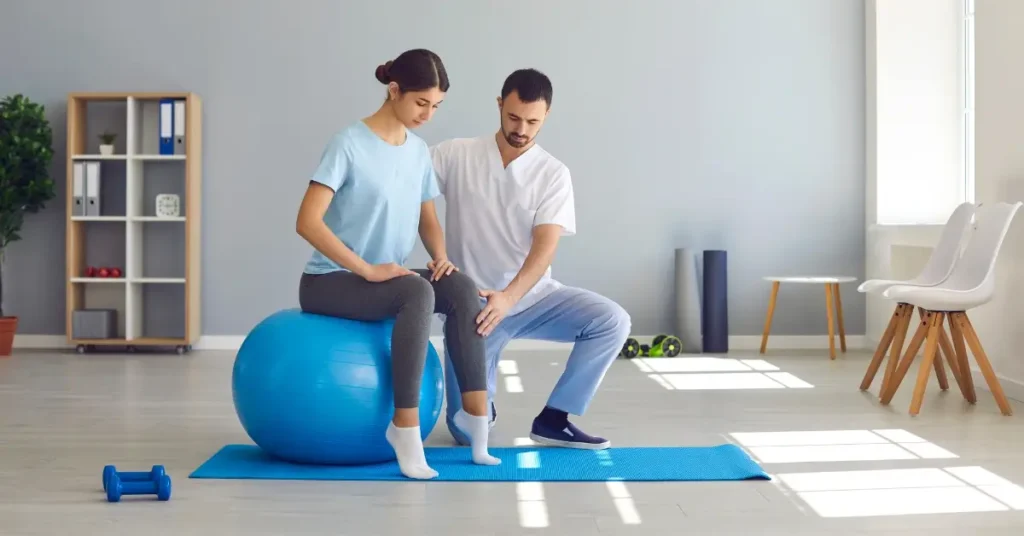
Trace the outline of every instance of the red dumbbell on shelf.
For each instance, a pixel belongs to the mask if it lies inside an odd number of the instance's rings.
[[[95,277],[108,278],[106,277],[115,278],[120,278],[123,274],[121,269],[116,267],[100,267],[88,266],[84,275],[91,278]]]

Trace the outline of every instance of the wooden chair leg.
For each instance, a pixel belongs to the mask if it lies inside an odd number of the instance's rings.
[[[895,332],[890,350],[890,356],[883,377],[882,387],[880,391],[880,398],[883,398],[888,389],[890,381],[897,368],[903,350],[903,346],[908,329],[913,317],[913,307],[908,304],[902,304],[903,307],[900,313],[900,320]]]
[[[836,357],[835,348],[833,314],[833,305],[832,284],[825,284],[826,296],[827,319],[828,325],[829,351],[830,359],[835,359]]]
[[[965,399],[969,398],[964,384],[958,359],[946,328],[945,324],[941,324],[939,334],[939,342],[941,354],[945,357],[946,363],[953,375],[958,387]]]
[[[881,364],[885,357],[901,319],[901,314],[904,308],[904,304],[900,303],[895,308],[888,324],[877,347],[867,370],[860,385],[860,390],[864,391],[868,390]]]
[[[973,380],[973,376],[970,368],[965,344],[963,331],[960,324],[957,319],[957,313],[951,313],[948,318],[952,341],[954,346],[957,364],[959,368],[961,376],[961,384],[964,390],[965,397],[969,403],[974,404],[977,402],[977,398]]]
[[[935,358],[938,347],[938,329],[944,319],[944,312],[929,312],[926,316],[928,325],[927,336],[927,340],[922,362],[920,366],[915,387],[913,393],[909,413],[914,416],[919,414],[931,370],[936,362]]]
[[[957,320],[974,357],[1003,415],[1012,416],[1012,409],[990,362],[981,344],[980,339],[965,312],[956,312]]]
[[[774,311],[776,306],[780,283],[779,281],[773,282],[765,323],[764,326],[760,351],[761,354],[765,354]]]
[[[947,391],[949,388],[949,384],[945,369],[943,362],[943,357],[941,347],[937,346],[936,356],[933,361],[933,366],[938,382],[941,391]]]
[[[933,361],[933,365],[939,385],[940,389],[944,391],[948,390],[949,386],[948,380],[943,363],[942,356],[942,348],[940,345],[936,359]],[[918,312],[923,321],[925,317],[925,310],[918,306]],[[940,324],[940,329],[944,334],[944,324]]]
[[[881,402],[884,406],[889,404],[926,338],[931,317],[926,315],[926,319],[919,322],[917,329],[901,359],[898,359],[898,366],[888,380],[881,398]]]
[[[840,291],[840,285],[837,283],[833,283],[832,286],[836,310],[836,315],[841,351],[846,354],[847,350],[847,346],[845,336],[845,331],[841,298]]]

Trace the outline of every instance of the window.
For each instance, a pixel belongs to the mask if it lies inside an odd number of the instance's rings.
[[[873,127],[874,149],[875,224],[884,225],[943,225],[957,205],[974,199],[974,0],[900,0],[875,2],[874,40],[871,58],[874,65],[874,108]]]
[[[963,141],[964,183],[964,201],[975,203],[975,115],[974,111],[975,85],[975,52],[974,47],[975,13],[975,0],[963,0],[964,12],[962,30],[963,40],[962,44],[963,50],[962,64],[963,74],[963,125],[962,129]]]

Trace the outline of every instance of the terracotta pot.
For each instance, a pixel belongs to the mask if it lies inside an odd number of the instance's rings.
[[[19,317],[13,316],[0,317],[0,356],[10,356],[12,352],[13,341],[17,327]]]

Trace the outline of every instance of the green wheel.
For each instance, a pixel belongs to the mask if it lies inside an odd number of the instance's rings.
[[[659,334],[652,340],[651,347],[655,347],[659,345],[667,336],[663,334]]]
[[[672,336],[668,336],[662,342],[662,352],[664,356],[671,357],[678,356],[681,352],[682,346],[679,338]]]
[[[628,338],[625,342],[621,351],[620,354],[622,356],[629,359],[635,358],[640,352],[640,346],[637,340],[633,338]]]

